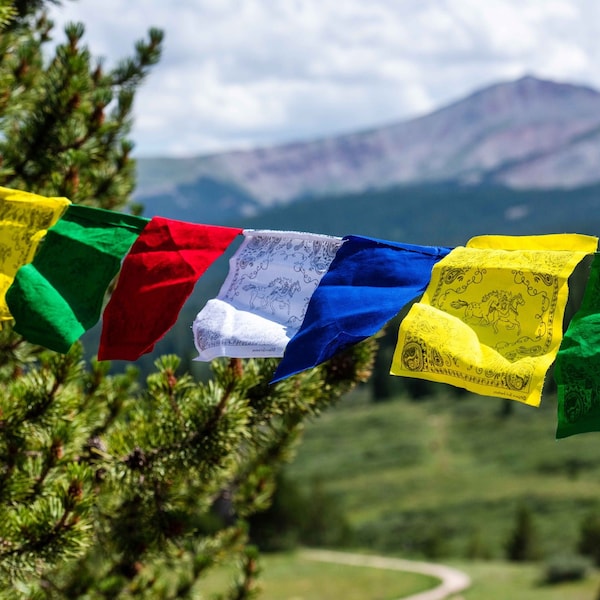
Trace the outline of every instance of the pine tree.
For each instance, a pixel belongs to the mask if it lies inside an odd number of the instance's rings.
[[[222,597],[242,599],[256,594],[257,553],[248,542],[247,517],[268,506],[279,467],[290,458],[305,421],[325,409],[369,375],[374,353],[373,341],[366,341],[318,368],[271,386],[276,360],[214,360],[212,379],[201,383],[179,370],[179,359],[171,355],[156,360],[156,371],[142,382],[133,366],[121,374],[109,375],[109,364],[85,361],[80,343],[65,356],[28,344],[7,326],[0,333],[0,598],[198,598],[204,575],[215,565],[235,557],[239,563],[238,579]],[[151,29],[147,40],[137,43],[134,56],[107,71],[83,44],[83,25],[67,25],[64,42],[48,50],[53,28],[44,11],[45,0],[20,0],[11,4],[0,0],[0,185],[50,196],[66,196],[74,202],[115,210],[126,208],[135,182],[129,135],[134,94],[161,52],[162,32]]]
[[[537,538],[536,529],[532,512],[527,505],[524,504],[517,507],[515,515],[515,522],[514,527],[506,543],[506,554],[508,559],[512,561],[519,562],[534,560],[539,558],[539,552],[537,544]]]
[[[600,517],[597,512],[589,512],[581,522],[579,530],[578,550],[583,555],[591,558],[596,566],[600,566]]]

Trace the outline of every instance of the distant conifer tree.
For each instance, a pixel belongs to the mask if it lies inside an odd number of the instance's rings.
[[[509,560],[519,562],[534,560],[540,557],[537,542],[537,535],[533,515],[530,509],[525,505],[520,505],[516,510],[514,527],[506,543],[506,555]]]
[[[579,539],[578,544],[578,549],[580,553],[591,558],[596,566],[600,566],[600,515],[596,512],[591,512],[585,516],[580,525]]]
[[[85,362],[79,343],[65,356],[26,343],[8,325],[0,333],[0,598],[195,598],[206,570],[230,557],[239,559],[239,579],[223,597],[243,599],[255,594],[256,553],[248,544],[246,518],[269,505],[278,468],[288,457],[306,418],[316,415],[369,375],[374,349],[370,341],[324,365],[274,386],[268,384],[276,366],[276,360],[242,361],[237,359],[214,361],[214,377],[204,384],[179,371],[179,358],[170,355],[156,360],[156,372],[141,382],[134,367],[110,377],[107,363]],[[134,95],[149,70],[160,58],[162,33],[154,28],[136,45],[134,56],[107,70],[82,43],[84,28],[79,23],[67,26],[65,39],[51,49],[52,26],[44,10],[45,0],[20,0],[13,3],[0,0],[0,185],[48,196],[65,196],[78,203],[114,210],[126,209],[134,184],[134,164],[129,136]]]

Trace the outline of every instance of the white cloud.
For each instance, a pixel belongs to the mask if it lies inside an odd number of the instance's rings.
[[[600,86],[600,74],[595,67],[600,57],[600,4],[586,0],[369,0],[277,0],[127,0],[104,0],[100,2],[80,0],[53,11],[55,21],[80,20],[86,24],[86,39],[95,54],[106,56],[109,64],[131,53],[134,43],[153,25],[166,30],[164,56],[140,91],[136,105],[137,118],[133,133],[139,155],[194,154],[226,149],[283,142],[343,132],[418,115],[496,81],[520,76],[526,73]]]

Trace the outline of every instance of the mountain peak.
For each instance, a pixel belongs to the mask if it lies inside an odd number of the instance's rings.
[[[443,181],[468,182],[488,181],[515,187],[575,187],[600,181],[600,93],[590,87],[541,79],[529,74],[515,80],[496,83],[425,116],[356,133],[275,147],[233,152],[199,158],[186,163],[187,183],[194,189],[193,182],[208,178],[240,190],[259,207],[291,202],[299,198],[386,188],[402,184]]]
[[[576,115],[594,117],[600,107],[600,93],[590,87],[538,78],[532,75],[527,75],[515,80],[497,83],[479,90],[447,107],[439,109],[436,114],[456,107],[471,111],[477,110],[480,115],[490,115],[503,116],[512,120],[525,120],[538,121],[550,119],[568,119]]]

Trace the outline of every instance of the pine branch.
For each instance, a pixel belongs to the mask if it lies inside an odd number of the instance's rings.
[[[0,589],[17,590],[15,598],[194,597],[207,571],[231,558],[238,558],[240,577],[230,597],[249,598],[255,593],[258,570],[256,551],[248,547],[248,530],[243,520],[269,505],[280,466],[288,461],[301,434],[303,423],[335,403],[341,395],[367,378],[374,348],[363,344],[325,365],[270,386],[277,360],[214,361],[212,378],[202,383],[179,371],[180,360],[170,355],[156,361],[156,371],[142,382],[134,369],[112,376],[108,364],[84,361],[80,344],[63,356],[29,345],[13,332],[9,323],[0,332]],[[67,26],[64,40],[51,52],[44,53],[53,28],[43,10],[44,0],[21,0],[15,4],[17,15],[0,34],[0,184],[48,195],[65,195],[73,201],[110,209],[122,208],[128,201],[136,179],[130,134],[135,93],[161,52],[163,33],[154,29],[135,48],[134,55],[108,71],[83,44],[84,28],[80,25]],[[4,3],[0,0],[0,28]]]

